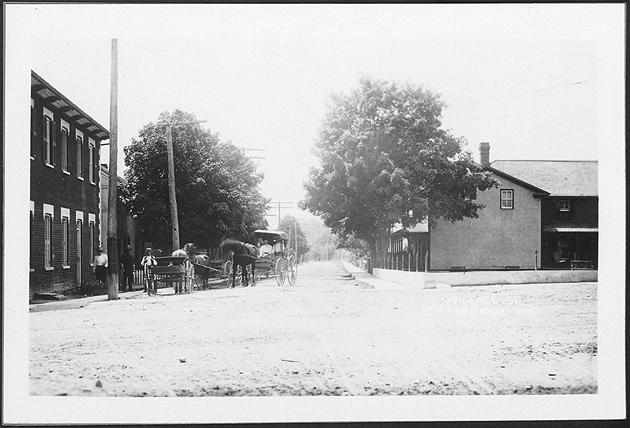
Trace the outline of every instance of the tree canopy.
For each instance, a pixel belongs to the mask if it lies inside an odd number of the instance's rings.
[[[359,87],[347,95],[334,95],[325,117],[314,151],[320,162],[320,166],[311,170],[305,186],[306,194],[301,206],[322,217],[325,224],[340,236],[362,239],[368,243],[373,260],[385,251],[390,227],[399,221],[408,226],[427,218],[435,226],[435,219],[442,217],[454,221],[477,216],[477,211],[484,207],[474,201],[477,190],[487,190],[496,182],[473,161],[471,154],[462,150],[465,140],[454,136],[448,131],[441,128],[441,117],[444,104],[438,95],[421,87],[365,78],[360,80]]]
[[[268,200],[263,197],[258,186],[263,178],[254,165],[244,154],[242,150],[230,143],[221,141],[218,135],[191,123],[172,126],[177,204],[180,233],[180,242],[192,242],[201,248],[213,248],[224,237],[230,236],[247,241],[254,230],[266,227],[265,213]],[[192,122],[196,120],[193,114],[177,110],[172,113],[161,113],[157,122],[145,125],[139,132],[139,138],[133,138],[131,144],[125,147],[125,163],[128,168],[125,172],[126,184],[122,193],[123,199],[131,214],[137,216],[143,233],[158,247],[171,248],[171,221],[169,207],[166,132],[165,122]]]
[[[308,240],[305,235],[303,231],[299,221],[294,217],[290,215],[285,215],[287,216],[282,217],[280,223],[280,230],[285,232],[289,237],[289,247],[294,249],[295,245],[295,229],[297,229],[297,238],[298,256],[302,256],[306,254],[310,250],[310,246]]]

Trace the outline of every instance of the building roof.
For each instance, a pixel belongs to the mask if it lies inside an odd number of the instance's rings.
[[[597,178],[598,166],[597,161],[567,161],[545,160],[495,160],[490,164],[492,169],[500,171],[548,192],[550,196],[598,196]]]
[[[61,111],[64,116],[75,123],[81,128],[99,140],[105,140],[109,139],[109,131],[88,115],[35,72],[31,70],[31,90],[44,100],[44,102]]]

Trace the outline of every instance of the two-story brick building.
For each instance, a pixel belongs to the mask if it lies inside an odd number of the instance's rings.
[[[478,218],[468,218],[452,223],[443,219],[437,219],[435,225],[418,233],[407,231],[397,231],[391,235],[392,248],[399,251],[401,237],[429,243],[423,248],[429,271],[450,270],[542,269],[597,268],[598,226],[597,161],[500,160],[489,163],[490,144],[480,143],[481,165],[500,183],[498,187],[477,193],[476,201],[486,206],[478,212]],[[410,249],[403,254],[397,254],[402,263],[392,263],[387,267],[402,270],[423,270],[422,253],[415,255],[416,264]]]
[[[102,126],[41,77],[32,71],[31,75],[30,210],[30,293],[53,290],[61,284],[77,283],[94,278],[91,267],[95,252],[99,245],[99,156],[101,141],[109,139],[109,132]]]

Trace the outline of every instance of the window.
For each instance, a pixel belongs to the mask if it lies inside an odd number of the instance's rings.
[[[513,209],[514,207],[514,191],[511,189],[501,189],[500,192],[500,208],[503,209]]]
[[[31,159],[34,159],[35,153],[35,145],[36,137],[35,139],[36,134],[35,129],[36,131],[36,123],[35,118],[36,120],[35,111],[34,100],[35,99],[31,98],[31,118],[30,116],[31,122],[31,138],[30,155]]]
[[[61,164],[63,172],[68,173],[68,151],[69,129],[69,124],[63,120],[61,120]]]
[[[95,157],[95,144],[94,142],[90,137],[89,142],[89,181],[91,184],[95,184],[94,175]]]
[[[76,138],[75,136],[76,141],[77,161],[77,177],[83,181],[82,161],[83,145],[83,134],[80,130],[75,130]]]
[[[95,225],[94,214],[89,214],[89,259],[91,264],[93,264],[94,259],[95,241]]]
[[[62,268],[70,268],[69,263],[68,251],[69,241],[69,209],[61,208],[62,232]]]
[[[52,264],[53,260],[52,247],[52,238],[53,216],[53,211],[54,209],[52,205],[44,204],[43,215],[44,213],[44,266],[46,270],[53,270]]]
[[[46,164],[52,167],[55,161],[54,157],[55,151],[55,139],[54,116],[52,112],[44,107],[43,122],[43,159]]]
[[[34,271],[33,266],[33,234],[34,212],[34,202],[30,200],[30,213],[29,236],[29,265],[30,271]]]
[[[560,218],[569,218],[571,214],[571,205],[570,200],[559,200],[556,204],[556,209],[557,217]]]

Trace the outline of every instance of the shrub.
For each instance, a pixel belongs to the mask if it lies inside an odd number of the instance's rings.
[[[65,295],[77,295],[88,296],[103,295],[108,293],[108,286],[100,281],[92,280],[81,281],[81,284],[77,286],[75,282],[61,292]]]

